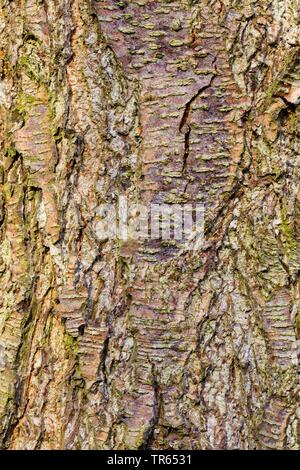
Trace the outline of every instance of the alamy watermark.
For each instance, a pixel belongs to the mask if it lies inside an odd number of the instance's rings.
[[[120,196],[118,200],[117,204],[103,204],[97,207],[97,211],[96,224],[95,228],[98,239],[102,240],[111,239],[118,239],[123,241],[134,240],[158,240],[170,242],[185,249],[198,250],[202,247],[204,236],[204,205],[196,203],[190,204],[164,204],[152,203],[148,206],[140,204],[133,204],[124,196]]]

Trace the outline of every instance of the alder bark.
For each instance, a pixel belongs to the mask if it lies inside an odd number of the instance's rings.
[[[299,337],[300,203],[299,107],[300,93],[299,9],[297,0],[200,0],[127,0],[1,0],[0,15],[1,210],[0,307],[0,448],[28,449],[299,449],[299,395],[297,341]],[[133,203],[203,203],[205,207],[205,241],[201,251],[179,251],[174,243],[102,241],[98,229],[100,203],[115,203],[121,194]]]

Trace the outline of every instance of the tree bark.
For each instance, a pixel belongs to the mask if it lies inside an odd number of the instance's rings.
[[[299,107],[300,95],[299,5],[297,0],[180,0],[97,0],[2,0],[0,12],[0,121],[1,125],[0,208],[1,237],[0,260],[0,440],[2,449],[299,449],[299,395],[297,341],[299,337],[300,203]],[[177,204],[199,202],[205,206],[205,241],[200,251],[180,250],[174,244],[161,241],[123,242],[117,239],[101,240],[98,230],[100,204],[114,204],[122,194],[131,202]]]

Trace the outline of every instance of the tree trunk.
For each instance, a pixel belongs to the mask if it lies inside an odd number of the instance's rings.
[[[300,175],[299,114],[300,90],[299,11],[297,0],[180,0],[2,0],[0,9],[1,63],[0,102],[1,123],[0,210],[1,235],[0,262],[0,447],[16,449],[299,449],[299,383],[297,378],[300,286]],[[204,204],[205,213],[205,239],[200,250],[181,249],[172,241],[103,239],[99,231],[99,206],[116,203],[122,194],[131,204]]]

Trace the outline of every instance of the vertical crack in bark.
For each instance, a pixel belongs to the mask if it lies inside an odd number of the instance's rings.
[[[103,347],[101,354],[100,361],[100,369],[102,373],[104,386],[104,395],[106,399],[108,399],[107,386],[107,376],[106,363],[106,359],[108,354],[108,350],[110,337],[108,334],[108,337],[104,340]]]
[[[185,173],[190,150],[190,140],[191,128],[189,122],[190,113],[191,109],[191,106],[196,99],[206,90],[212,86],[213,81],[216,76],[216,73],[214,73],[211,78],[210,82],[199,89],[199,91],[186,103],[184,111],[179,127],[179,130],[182,134],[184,131],[184,149],[182,167],[182,173]]]
[[[139,448],[141,450],[151,449],[151,447],[154,437],[154,433],[155,429],[158,424],[161,411],[162,400],[161,397],[161,392],[159,384],[154,367],[152,364],[152,384],[154,392],[153,411],[153,415],[150,424],[149,429],[145,433],[144,437],[143,442]]]

